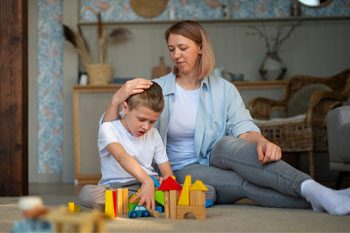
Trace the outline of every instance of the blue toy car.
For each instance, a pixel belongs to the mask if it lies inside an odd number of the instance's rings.
[[[132,204],[134,203],[130,204],[129,205],[129,208],[128,217],[131,218],[144,217],[148,217],[152,216],[150,214],[144,206],[140,206],[136,204],[135,205]],[[133,206],[134,207],[130,208],[131,206],[130,205],[134,205]]]

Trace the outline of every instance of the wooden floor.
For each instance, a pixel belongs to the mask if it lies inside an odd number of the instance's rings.
[[[335,216],[324,213],[315,212],[311,210],[299,209],[287,209],[265,208],[254,205],[240,204],[238,203],[234,205],[217,205],[211,208],[207,209],[207,217],[205,221],[199,221],[192,219],[170,221],[161,216],[160,218],[130,219],[126,217],[122,217],[116,220],[107,222],[107,232],[210,232],[311,232],[349,232],[350,226],[349,216]],[[66,206],[68,202],[73,201],[79,203],[78,196],[80,187],[72,184],[30,184],[29,189],[31,195],[38,195],[43,198],[44,204],[50,207]],[[0,200],[0,216],[7,216],[0,219],[0,232],[9,232],[12,225],[15,221],[19,220],[22,216],[17,207],[18,197],[2,197]],[[326,181],[330,184],[334,184],[334,181]],[[346,185],[349,184],[348,179]],[[269,216],[265,218],[261,216]]]

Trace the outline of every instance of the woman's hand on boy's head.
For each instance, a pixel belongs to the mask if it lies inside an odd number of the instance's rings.
[[[121,88],[117,90],[117,92],[113,95],[112,102],[118,105],[127,100],[130,95],[131,97],[131,95],[143,92],[144,90],[149,88],[153,83],[152,81],[142,78],[136,78],[125,82],[125,83]]]

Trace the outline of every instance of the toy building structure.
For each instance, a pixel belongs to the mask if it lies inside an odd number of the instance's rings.
[[[156,187],[155,196],[156,207],[155,210],[147,209],[143,206],[139,206],[137,202],[128,202],[128,189],[106,190],[105,197],[105,213],[109,218],[113,219],[122,214],[128,214],[128,218],[147,217],[152,216],[159,217],[164,208],[165,218],[170,219],[182,219],[186,217],[186,215],[191,214],[197,219],[205,220],[205,192],[208,190],[201,180],[197,180],[193,185],[191,176],[187,176],[182,187],[173,177],[169,177],[160,184],[158,182],[153,176],[152,178]],[[136,194],[134,194],[129,200],[132,200]]]
[[[54,228],[54,232],[68,232],[70,231],[86,233],[91,232],[101,232],[101,233],[105,232],[105,214],[104,214],[98,210],[93,210],[88,212],[72,213],[68,211],[67,207],[58,207],[60,208],[53,209],[43,218],[48,221],[52,223]]]
[[[183,219],[188,214],[193,214],[196,219],[205,219],[205,192],[209,190],[207,188],[202,181],[198,180],[192,185],[192,180],[191,176],[186,176],[185,181],[183,187],[175,181],[172,177],[168,177],[160,186],[158,190],[164,191],[164,200],[165,218],[176,219]]]

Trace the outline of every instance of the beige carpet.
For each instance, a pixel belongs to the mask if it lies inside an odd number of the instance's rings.
[[[158,218],[148,218],[130,219],[125,216],[112,221],[107,221],[107,232],[206,232],[350,232],[350,216],[346,216],[342,217],[329,215],[324,213],[317,213],[310,210],[277,209],[260,207],[253,205],[248,202],[248,204],[222,205],[207,209],[207,219],[203,221],[193,219],[179,220],[167,220],[162,217]],[[43,199],[45,204],[53,208],[59,205],[65,205],[69,201],[77,201],[77,196],[78,188],[69,185],[57,186],[44,186],[40,185],[31,189],[31,194],[36,195],[40,195]],[[21,218],[21,214],[17,209],[16,205],[18,198],[1,197],[0,200],[0,232],[9,232],[13,222]],[[246,201],[240,203],[247,203]]]

